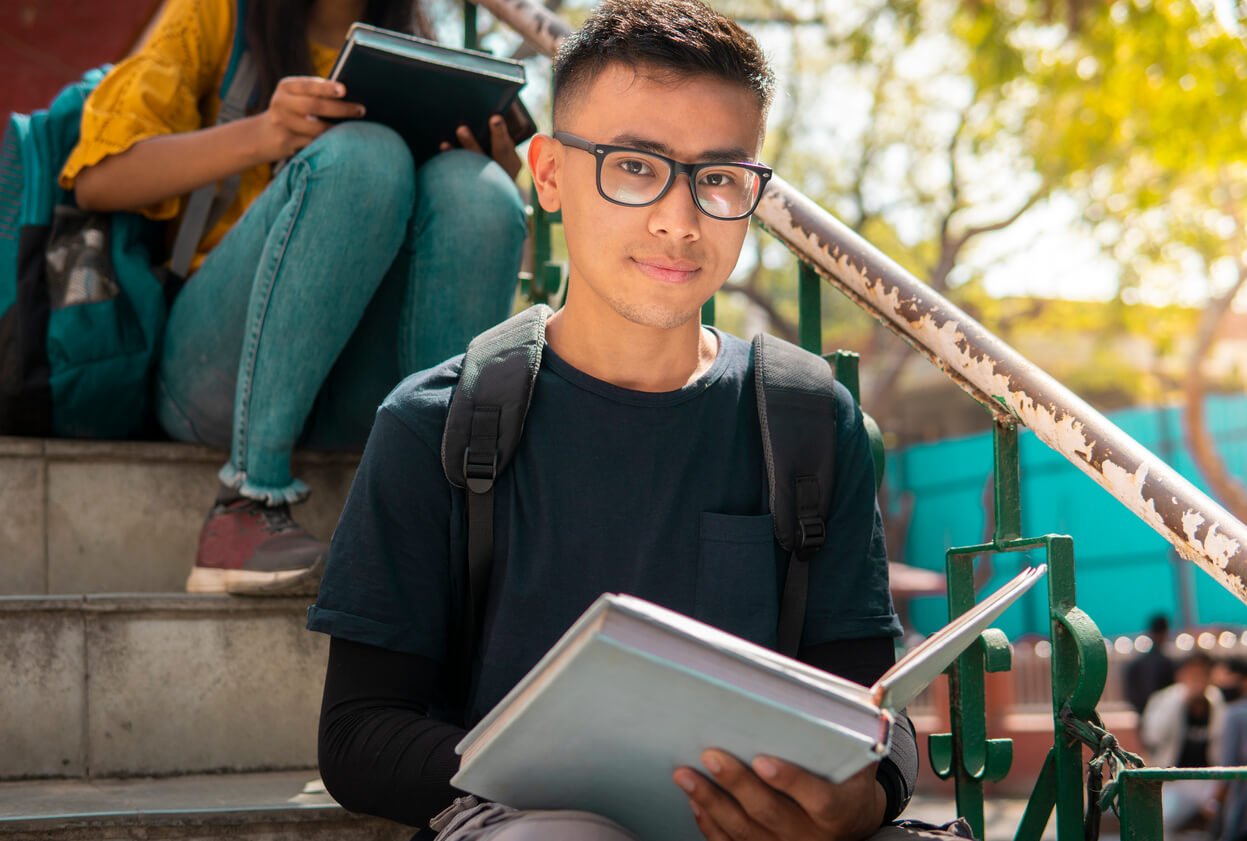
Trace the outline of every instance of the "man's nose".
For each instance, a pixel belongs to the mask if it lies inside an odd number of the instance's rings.
[[[690,237],[695,239],[699,237],[702,214],[698,208],[692,194],[688,174],[680,173],[673,182],[666,193],[651,208],[649,224],[651,233],[668,235],[680,238]]]

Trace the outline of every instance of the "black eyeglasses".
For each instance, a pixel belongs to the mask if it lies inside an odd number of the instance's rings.
[[[597,189],[604,200],[624,206],[641,207],[656,203],[666,194],[678,175],[687,174],[695,204],[702,213],[719,220],[735,220],[748,217],[753,213],[772,174],[771,168],[761,164],[738,162],[683,163],[661,155],[628,147],[598,144],[565,132],[554,132],[553,137],[564,145],[589,152],[595,156]]]

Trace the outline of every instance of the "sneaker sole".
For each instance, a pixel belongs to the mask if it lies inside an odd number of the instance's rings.
[[[186,593],[226,593],[238,595],[317,595],[325,564],[322,556],[311,567],[270,572],[202,567],[195,567],[186,581]]]

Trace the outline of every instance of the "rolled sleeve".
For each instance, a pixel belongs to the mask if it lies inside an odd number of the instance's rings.
[[[216,100],[210,95],[221,76],[232,45],[234,3],[229,0],[168,0],[150,37],[136,53],[115,66],[89,96],[84,106],[79,142],[65,163],[58,180],[63,189],[72,190],[79,172],[152,137],[196,130],[204,125],[206,115],[200,113],[200,102]],[[154,219],[171,219],[179,213],[181,198],[172,198],[141,209],[142,214]]]
[[[308,628],[344,639],[445,662],[456,597],[462,590],[460,530],[451,525],[462,517],[461,506],[455,502],[456,491],[442,474],[440,452],[386,403],[378,414],[331,545],[328,563],[316,603],[308,612]]]

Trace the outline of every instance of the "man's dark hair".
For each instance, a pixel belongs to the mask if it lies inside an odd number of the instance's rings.
[[[553,94],[555,125],[559,124],[560,112],[569,100],[586,89],[609,64],[620,62],[630,67],[679,76],[706,75],[741,84],[755,94],[764,117],[771,100],[774,78],[766,58],[752,36],[734,22],[697,0],[604,0],[580,29],[565,40],[553,64]]]
[[[1169,630],[1169,623],[1167,617],[1163,614],[1158,614],[1153,616],[1149,623],[1149,634],[1163,636],[1167,634]]]

